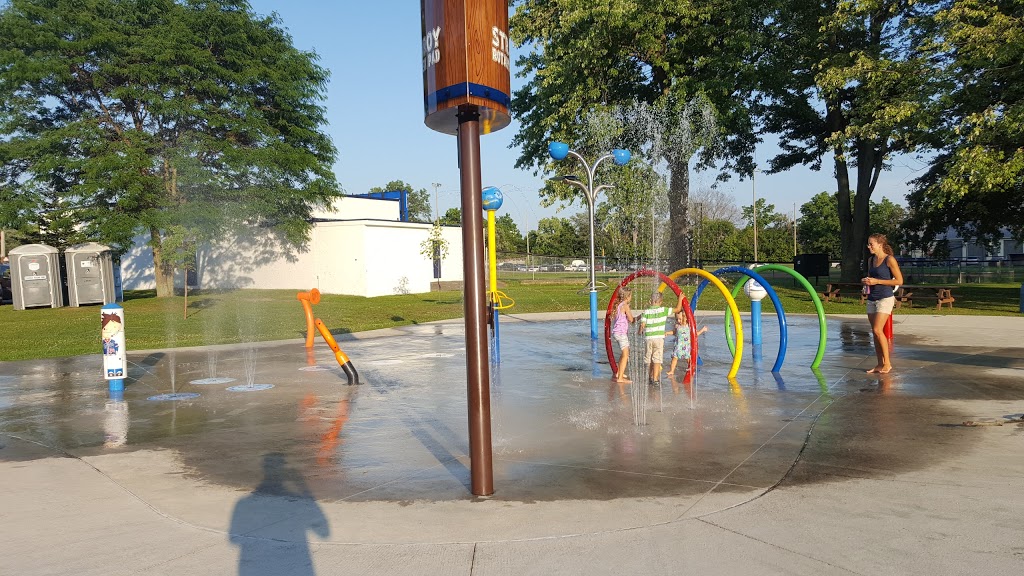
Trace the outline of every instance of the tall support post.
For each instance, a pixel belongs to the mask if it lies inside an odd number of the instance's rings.
[[[475,105],[459,106],[458,116],[458,143],[461,191],[464,282],[464,302],[469,430],[469,444],[471,463],[471,493],[481,496],[494,494],[493,477],[487,337],[486,298],[483,255],[483,232],[480,157],[480,115]]]
[[[507,0],[476,0],[472,2],[444,0],[420,0],[421,22],[424,122],[429,129],[457,137],[461,192],[468,419],[471,482],[470,489],[473,495],[486,496],[494,493],[491,438],[489,365],[487,350],[487,317],[484,277],[481,182],[480,136],[505,128],[512,122],[509,112],[511,88]]]
[[[595,206],[596,198],[591,194],[587,195],[589,211],[589,244],[590,302],[590,314],[591,334],[592,342],[598,340],[598,320],[597,315],[598,298],[596,282],[595,235]],[[590,188],[593,189],[593,183],[591,178]]]

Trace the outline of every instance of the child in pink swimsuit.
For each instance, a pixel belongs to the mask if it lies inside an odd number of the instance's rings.
[[[615,308],[616,313],[612,329],[612,339],[619,345],[621,352],[618,364],[618,371],[612,378],[619,383],[627,383],[632,382],[625,375],[629,354],[629,341],[628,332],[629,324],[633,323],[635,319],[630,308],[632,293],[627,287],[619,290],[619,297]]]

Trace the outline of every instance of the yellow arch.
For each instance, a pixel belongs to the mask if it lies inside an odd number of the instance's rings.
[[[738,371],[742,356],[742,343],[743,339],[742,324],[738,308],[734,299],[731,294],[730,290],[714,275],[704,270],[696,268],[686,268],[675,271],[667,276],[674,281],[680,277],[686,275],[696,275],[706,279],[718,288],[725,298],[732,314],[733,320],[736,327],[736,339],[737,345],[730,370],[728,374],[728,378],[733,379]],[[666,283],[661,283],[657,291],[662,292],[666,287]]]

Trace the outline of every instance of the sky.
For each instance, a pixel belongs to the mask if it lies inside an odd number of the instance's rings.
[[[403,180],[417,189],[426,188],[433,200],[436,182],[439,213],[460,204],[456,138],[427,128],[424,123],[419,3],[408,0],[380,0],[369,2],[294,0],[287,1],[250,0],[253,10],[262,16],[277,12],[297,49],[318,53],[319,64],[332,72],[325,103],[328,133],[339,152],[334,170],[345,193],[363,193],[394,180]],[[482,186],[499,186],[506,200],[499,213],[511,214],[521,231],[536,228],[538,219],[555,215],[566,217],[586,208],[580,201],[558,213],[557,206],[542,207],[537,191],[543,186],[543,176],[514,167],[520,151],[509,147],[519,125],[515,121],[507,128],[481,137]],[[718,186],[724,193],[735,197],[738,206],[749,206],[754,194],[776,206],[776,211],[792,215],[794,202],[798,207],[819,192],[836,190],[829,161],[820,173],[801,167],[776,175],[758,174],[753,189],[749,180],[740,181],[736,178]],[[923,163],[911,157],[894,158],[892,170],[881,175],[872,199],[878,201],[883,197],[904,205],[909,181],[926,168]],[[756,158],[762,164],[779,150],[772,141],[759,145]],[[691,190],[714,183],[714,174],[694,174],[691,178]],[[515,76],[517,50],[513,49],[512,87],[514,91],[526,82]]]

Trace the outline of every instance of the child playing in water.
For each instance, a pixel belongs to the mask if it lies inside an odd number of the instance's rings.
[[[628,334],[629,325],[635,321],[630,305],[632,294],[632,290],[623,287],[619,292],[617,303],[615,307],[615,317],[612,329],[612,338],[619,346],[621,350],[617,371],[613,378],[618,383],[628,383],[632,382],[625,376],[629,355],[629,348],[630,344]]]
[[[684,313],[680,311],[676,313],[675,317],[676,325],[674,331],[667,332],[667,334],[675,334],[675,345],[669,369],[665,374],[673,376],[679,359],[684,359],[684,365],[688,366],[690,361],[691,353],[691,336],[687,319]],[[698,337],[708,331],[708,327],[704,326],[696,333]]]
[[[664,341],[667,319],[670,314],[677,314],[682,310],[684,296],[681,292],[676,308],[662,306],[663,298],[661,292],[654,292],[651,298],[652,307],[642,312],[641,329],[646,338],[645,363],[650,365],[649,372],[650,382],[654,383],[660,380],[664,351]]]

